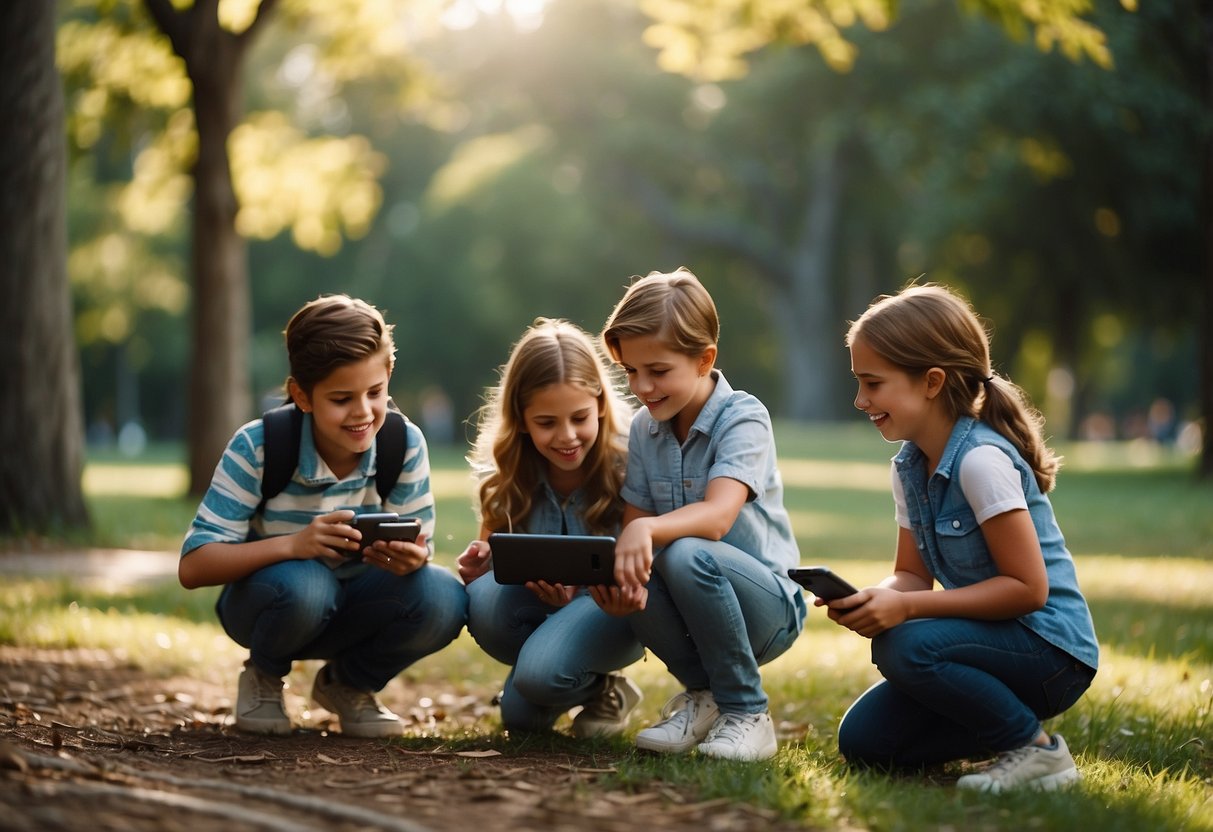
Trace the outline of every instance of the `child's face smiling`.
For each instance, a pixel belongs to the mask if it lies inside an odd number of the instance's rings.
[[[625,369],[630,389],[657,421],[675,420],[675,432],[684,438],[712,392],[715,383],[707,374],[715,361],[715,347],[709,347],[699,356],[689,356],[671,349],[656,336],[645,335],[618,339],[618,361]]]
[[[919,441],[928,425],[927,416],[932,412],[927,380],[915,378],[877,354],[862,338],[856,338],[850,348],[852,372],[858,383],[858,390],[854,400],[854,406],[865,413],[886,441],[893,442],[905,440]]]
[[[549,482],[559,491],[568,492],[580,485],[584,472],[580,470],[598,437],[601,413],[598,399],[582,386],[566,383],[557,383],[541,388],[532,394],[523,412],[523,427],[538,452],[548,462]]]
[[[387,408],[389,374],[386,361],[382,355],[373,355],[360,361],[339,367],[315,385],[310,397],[294,387],[296,404],[313,416],[313,434],[318,453],[338,478],[343,478],[356,468],[363,453],[370,449],[375,436],[384,423]]]

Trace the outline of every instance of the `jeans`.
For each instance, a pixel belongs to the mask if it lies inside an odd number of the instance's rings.
[[[1091,684],[1096,671],[1049,643],[1016,620],[988,621],[949,618],[909,621],[880,634],[872,640],[872,658],[884,678],[859,697],[842,718],[838,738],[840,751],[849,763],[890,768],[911,768],[1004,751],[1028,745],[1041,730],[1041,721],[1065,711],[1075,703]]]
[[[557,718],[574,706],[585,704],[601,690],[605,674],[623,668],[642,657],[643,649],[634,637],[627,619],[602,612],[588,592],[581,590],[568,605],[559,608],[548,605],[523,586],[498,584],[491,572],[468,584],[469,610],[468,630],[480,647],[492,658],[511,666],[501,698],[502,727],[515,731],[538,731],[550,729]]]
[[[806,610],[800,592],[791,597],[769,566],[725,542],[683,537],[666,546],[654,559],[646,609],[629,616],[639,641],[656,654],[687,690],[710,690],[721,712],[747,714],[767,711],[769,701],[762,687],[759,668],[788,649],[800,633]]]
[[[406,667],[452,642],[466,622],[467,599],[460,581],[446,569],[429,564],[402,578],[371,565],[348,576],[337,577],[332,570],[317,560],[289,560],[275,563],[223,588],[216,607],[222,626],[232,639],[249,649],[252,663],[270,676],[285,677],[295,659],[325,659],[335,666],[339,679],[358,690],[379,691]]]

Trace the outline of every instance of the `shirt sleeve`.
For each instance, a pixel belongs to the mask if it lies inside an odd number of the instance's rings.
[[[711,466],[708,472],[708,480],[725,477],[739,481],[748,488],[750,501],[763,497],[765,489],[764,474],[769,468],[769,456],[773,446],[771,424],[765,408],[755,400],[734,405],[736,412],[720,435]]]
[[[961,461],[959,472],[959,480],[962,491],[979,524],[997,515],[1014,510],[1028,508],[1019,472],[1010,458],[1004,451],[993,445],[981,445],[966,453]]]
[[[652,495],[647,472],[644,465],[645,458],[644,447],[646,443],[658,441],[650,435],[649,428],[652,420],[648,413],[642,413],[633,418],[629,431],[628,448],[628,461],[623,485],[619,494],[625,502],[642,511],[653,513],[657,510]]]
[[[260,504],[263,461],[264,455],[262,422],[258,420],[244,425],[230,440],[222,455],[182,546],[182,555],[212,542],[241,543],[249,538],[250,522]]]
[[[892,493],[895,507],[895,519],[898,525],[902,528],[908,529],[912,528],[909,517],[904,490],[895,464],[891,464],[890,468]]]

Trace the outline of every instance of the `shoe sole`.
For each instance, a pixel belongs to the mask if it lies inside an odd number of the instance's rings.
[[[657,740],[648,739],[637,736],[635,744],[638,749],[644,750],[656,753],[669,754],[679,754],[686,753],[697,746],[700,741],[693,738],[685,743],[668,743]]]
[[[1001,794],[1010,793],[1021,790],[1038,791],[1055,791],[1081,780],[1081,771],[1074,767],[1069,769],[1049,775],[1012,787],[1004,789],[1001,783],[995,782],[984,783],[976,785],[965,785],[957,784],[959,789],[992,794]]]
[[[777,754],[778,748],[777,742],[775,745],[763,748],[762,750],[736,755],[729,753],[724,753],[704,744],[700,744],[697,749],[698,753],[711,758],[747,762],[755,762],[769,759]]]
[[[266,735],[289,735],[293,730],[293,725],[288,721],[284,722],[276,721],[269,722],[257,720],[249,720],[237,718],[235,724],[237,729],[245,732]]]

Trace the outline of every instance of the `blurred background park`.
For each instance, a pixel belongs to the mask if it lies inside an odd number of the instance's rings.
[[[995,368],[1029,390],[1057,439],[1138,441],[1172,449],[1201,470],[1201,429],[1209,401],[1208,149],[1213,124],[1208,95],[1208,9],[1197,3],[840,0],[794,3],[752,0],[63,0],[53,20],[53,47],[67,147],[62,176],[67,237],[43,269],[67,285],[73,352],[58,373],[38,340],[63,337],[20,306],[8,309],[4,335],[28,363],[10,378],[5,442],[16,446],[11,468],[76,466],[89,454],[169,446],[187,466],[189,493],[200,493],[231,430],[278,399],[286,370],[281,330],[294,309],[321,293],[346,292],[379,305],[396,326],[398,361],[391,392],[437,447],[464,450],[482,392],[523,327],[538,315],[567,317],[595,333],[631,276],[688,265],[707,283],[723,313],[721,364],[735,385],[757,394],[779,419],[805,424],[853,418],[845,326],[876,296],[916,279],[944,282],[964,292],[992,325]],[[7,489],[9,530],[42,526],[31,488],[14,474]],[[61,422],[50,421],[22,391],[65,383]],[[58,475],[45,500],[51,523],[81,521]],[[38,275],[9,274],[8,283],[42,295]],[[10,202],[6,224],[19,236],[25,204]]]

